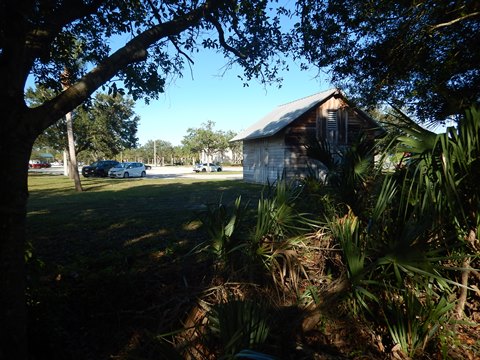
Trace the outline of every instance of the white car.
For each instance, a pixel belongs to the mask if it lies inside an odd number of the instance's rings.
[[[125,163],[120,163],[114,167],[111,168],[108,173],[108,176],[112,178],[118,178],[141,177],[146,177],[146,169],[144,163],[134,162],[123,162]]]
[[[222,171],[222,167],[220,165],[211,163],[205,163],[201,164],[196,164],[194,168],[193,167],[193,171],[198,172],[205,172],[209,171],[214,172],[220,172]]]

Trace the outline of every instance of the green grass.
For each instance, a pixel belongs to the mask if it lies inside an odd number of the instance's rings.
[[[142,179],[131,180],[99,179],[81,179],[85,191],[80,193],[74,191],[71,180],[62,176],[30,175],[29,180],[30,196],[28,210],[28,237],[41,255],[48,259],[54,259],[59,262],[70,262],[72,257],[93,252],[97,253],[101,249],[121,249],[131,247],[142,246],[158,248],[173,242],[203,238],[203,233],[199,229],[198,214],[207,204],[222,201],[226,203],[232,202],[238,195],[242,195],[245,200],[258,198],[261,187],[240,181],[228,180],[223,181]]]
[[[208,238],[197,215],[210,203],[231,203],[238,196],[256,206],[262,187],[237,180],[149,179],[81,179],[85,192],[75,192],[71,179],[61,176],[29,174],[30,195],[27,218],[27,240],[33,245],[34,261],[29,263],[31,328],[33,349],[41,348],[53,359],[69,358],[74,359],[119,357],[128,348],[135,334],[158,333],[174,329],[195,298],[210,274],[209,264],[192,256],[186,256],[191,249]]]

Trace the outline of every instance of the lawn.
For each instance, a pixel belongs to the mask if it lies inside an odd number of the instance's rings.
[[[237,180],[93,179],[81,179],[85,192],[75,193],[72,181],[62,176],[30,174],[29,179],[30,196],[27,219],[27,238],[32,247],[33,258],[29,260],[29,293],[31,341],[33,351],[50,359],[127,359],[133,347],[147,352],[153,341],[141,345],[149,335],[153,338],[161,332],[173,330],[203,287],[210,272],[206,263],[198,263],[193,255],[189,256],[191,250],[208,239],[199,216],[208,204],[230,203],[238,196],[242,195],[242,201],[255,205],[262,187]]]

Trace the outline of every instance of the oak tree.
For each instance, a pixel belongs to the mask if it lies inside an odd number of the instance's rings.
[[[207,156],[208,162],[212,162],[212,156],[216,153],[221,152],[227,149],[229,145],[228,140],[223,132],[218,130],[214,130],[215,122],[210,120],[200,125],[202,126],[198,128],[191,128],[187,129],[187,135],[184,136],[182,143],[185,148],[189,149],[190,153],[197,156],[203,152]]]
[[[27,358],[24,250],[28,187],[27,166],[35,139],[47,129],[88,99],[93,93],[103,86],[114,88],[114,81],[121,80],[124,88],[135,99],[142,98],[147,102],[163,91],[167,78],[173,74],[180,75],[186,63],[193,63],[192,54],[203,48],[212,48],[223,54],[229,62],[236,62],[245,69],[244,80],[259,78],[264,82],[275,81],[280,67],[284,66],[284,59],[274,55],[288,46],[279,26],[282,9],[278,7],[269,12],[269,2],[264,0],[249,1],[187,0],[39,0],[35,1],[15,0],[2,0],[0,4],[0,152],[4,160],[0,172],[0,358],[23,359]],[[28,107],[25,100],[25,88],[29,77],[38,84],[56,90],[58,95],[36,107]],[[63,69],[69,69],[72,84],[62,92],[59,80]]]
[[[392,0],[328,0],[324,1],[300,0],[295,3],[298,17],[295,33],[297,37],[298,55],[303,54],[309,62],[329,72],[334,82],[344,90],[349,90],[351,100],[355,95],[357,104],[370,105],[383,101],[389,102],[405,109],[420,120],[432,121],[445,119],[449,115],[458,113],[480,99],[480,2],[473,0],[450,1],[443,0],[400,1]]]

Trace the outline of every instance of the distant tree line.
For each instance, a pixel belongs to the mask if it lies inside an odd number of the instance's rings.
[[[86,163],[101,159],[115,159],[123,161],[140,161],[151,164],[166,165],[183,165],[201,161],[205,155],[212,159],[215,154],[216,158],[225,159],[229,162],[240,162],[242,155],[241,143],[228,143],[237,134],[232,131],[214,130],[215,123],[211,120],[204,123],[198,128],[189,128],[181,144],[175,146],[168,141],[160,139],[149,140],[143,145],[139,146],[136,134],[140,119],[133,111],[134,101],[118,92],[114,94],[98,93],[92,100],[79,107],[73,112],[76,152],[79,161]],[[67,144],[66,123],[64,119],[50,127],[36,139],[32,152],[31,158],[39,158],[50,161],[63,161],[63,152],[68,148]],[[42,102],[53,96],[52,92],[42,88],[33,89],[29,89],[27,98],[32,106]],[[230,156],[224,156],[231,149]]]

